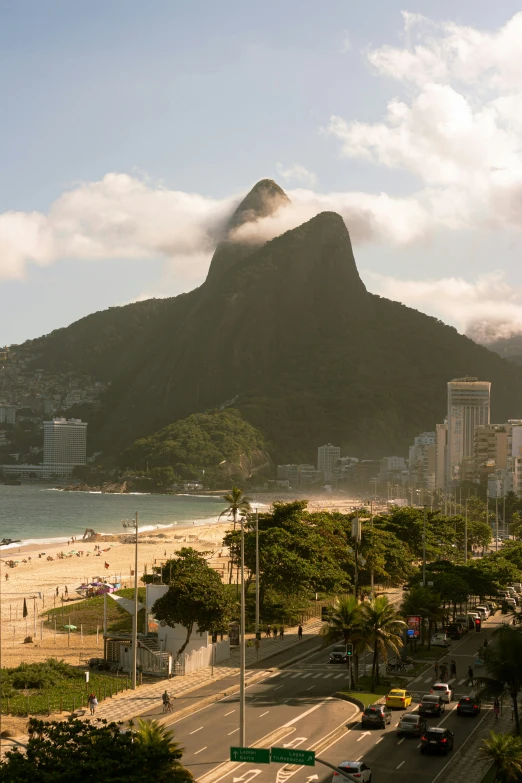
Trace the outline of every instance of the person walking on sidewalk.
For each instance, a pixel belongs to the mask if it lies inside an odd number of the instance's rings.
[[[303,630],[302,625],[299,625],[298,630],[298,640],[301,641],[303,637]]]
[[[277,628],[275,625],[272,629],[272,634],[274,639],[277,639],[277,632],[278,634]]]
[[[95,710],[98,704],[98,701],[94,693],[90,693],[88,697],[88,704],[90,709],[90,713],[92,716],[95,714]]]
[[[438,661],[435,661],[434,666],[435,681],[436,680],[438,680],[439,674],[439,666]]]
[[[495,715],[495,719],[498,720],[500,709],[498,698],[496,698],[494,702],[493,709]]]
[[[270,638],[271,634],[271,630],[269,625],[267,625],[265,631],[265,638]]]
[[[284,629],[283,625],[281,625],[279,631],[280,640],[283,641],[284,637]]]
[[[474,681],[474,674],[471,664],[468,669],[467,680],[467,685],[473,685]]]
[[[456,661],[453,658],[450,663],[450,677],[456,679],[457,675]]]

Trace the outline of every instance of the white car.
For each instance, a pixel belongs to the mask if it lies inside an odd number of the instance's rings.
[[[431,640],[431,646],[450,647],[451,642],[448,636],[444,633],[437,633],[432,635]]]
[[[445,703],[450,703],[453,698],[453,691],[451,687],[448,683],[441,683],[439,682],[434,684],[430,690],[430,693],[438,695],[442,698]]]
[[[362,761],[343,761],[338,766],[339,769],[355,777],[363,783],[371,783],[372,777],[371,769]],[[339,780],[334,783],[342,783],[343,780],[347,780],[340,773],[334,771],[331,779],[333,782],[337,776]]]
[[[488,607],[482,605],[480,606],[475,607],[477,612],[480,613],[483,620],[487,620],[489,618],[490,614]]]

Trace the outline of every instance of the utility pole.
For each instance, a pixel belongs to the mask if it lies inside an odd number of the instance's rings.
[[[244,572],[244,517],[240,517],[241,533],[241,555],[240,578],[241,585],[240,592],[240,599],[241,603],[240,608],[240,693],[239,732],[239,743],[240,747],[246,747],[245,726],[245,665],[246,661],[245,654],[245,595]]]
[[[372,565],[371,572],[371,597],[373,601],[375,599],[374,584],[374,569]],[[373,530],[373,501],[371,501],[370,504],[370,522],[372,530]]]
[[[137,644],[138,622],[138,512],[136,512],[134,525],[135,529],[135,552],[134,585],[134,610],[132,628],[132,660],[131,683],[132,690],[136,690],[137,670]]]
[[[468,546],[467,542],[468,524],[468,504],[469,496],[465,502],[465,515],[464,538],[464,558],[465,564],[467,564],[468,556]]]
[[[259,562],[259,524],[258,511],[256,508],[256,572],[255,595],[256,604],[255,609],[255,632],[256,640],[259,640],[261,636],[259,624],[260,619],[259,615],[260,611],[260,585]]]
[[[426,587],[426,523],[427,509],[424,505],[423,526],[423,558],[422,573],[422,577],[423,587]]]
[[[497,482],[495,498],[495,534],[496,538],[495,543],[495,551],[498,551],[498,541],[499,529],[498,506],[498,482]]]

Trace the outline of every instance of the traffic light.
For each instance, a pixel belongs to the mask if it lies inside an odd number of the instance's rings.
[[[475,618],[475,631],[478,633],[482,632],[481,631],[481,619],[479,618]]]
[[[347,646],[347,656],[352,656],[353,654],[353,645],[352,643],[348,643]]]

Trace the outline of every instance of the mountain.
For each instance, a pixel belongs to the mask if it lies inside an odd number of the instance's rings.
[[[518,365],[522,365],[522,334],[516,334],[506,338],[500,338],[490,342],[483,343],[488,349],[497,353],[504,358]]]
[[[143,302],[99,313],[16,349],[29,354],[32,365],[48,371],[64,362],[70,372],[86,372],[111,383],[98,412],[79,411],[90,423],[91,448],[120,453],[133,442],[192,414],[232,406],[266,437],[275,461],[314,461],[318,445],[329,441],[341,445],[343,453],[365,458],[405,452],[413,436],[444,420],[447,380],[468,375],[492,381],[493,422],[522,416],[522,371],[448,326],[417,311],[369,293],[359,277],[347,228],[339,215],[328,211],[266,243],[255,239],[257,221],[283,208],[289,199],[274,182],[261,180],[236,210],[215,253],[205,283],[194,291],[171,299]]]

